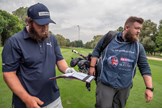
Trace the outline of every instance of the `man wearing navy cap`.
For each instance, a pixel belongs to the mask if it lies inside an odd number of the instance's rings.
[[[68,67],[68,66],[61,53],[60,48],[55,37],[49,33],[49,23],[56,23],[50,18],[50,14],[48,8],[44,5],[40,3],[36,3],[38,4],[33,5],[28,8],[27,12],[28,18],[27,16],[26,22],[27,26],[21,31],[9,38],[5,44],[2,54],[2,62],[3,76],[6,83],[9,87],[13,93],[12,106],[16,108],[26,108],[24,107],[35,108],[43,107],[52,108],[62,108],[62,104],[61,102],[59,90],[56,80],[49,80],[50,77],[56,76],[56,72],[55,67],[56,65],[61,72],[66,73],[71,73],[75,71],[74,69]]]

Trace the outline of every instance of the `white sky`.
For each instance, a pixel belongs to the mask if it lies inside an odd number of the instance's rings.
[[[161,19],[162,21],[162,0],[0,0],[0,9],[5,10],[11,13],[13,11],[14,11],[20,7],[28,7],[31,5],[39,2],[44,4],[48,7],[50,11],[51,17],[56,23],[56,25],[54,24],[50,24],[50,30],[55,34],[60,34],[69,39],[72,41],[80,39],[83,40],[84,43],[88,41],[92,40],[93,36],[98,35],[102,35],[106,33],[110,30],[114,30],[118,28],[119,26],[123,26],[125,22],[126,19],[130,16],[138,16],[143,18],[146,20],[150,19],[152,21],[157,24],[158,24]],[[80,28],[80,38],[78,29],[79,31],[78,24]]]

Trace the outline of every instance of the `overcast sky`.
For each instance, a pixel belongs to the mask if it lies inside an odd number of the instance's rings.
[[[50,30],[55,34],[60,34],[69,39],[72,41],[80,39],[83,40],[84,43],[88,41],[92,40],[93,36],[98,35],[102,35],[106,33],[110,30],[116,30],[119,26],[123,26],[126,19],[130,16],[139,16],[147,20],[149,19],[155,23],[158,24],[161,19],[162,21],[162,0],[0,0],[0,9],[5,10],[11,13],[13,11],[19,8],[20,7],[28,7],[31,5],[39,2],[44,4],[48,7],[50,11],[51,17],[56,23],[56,25],[54,24],[50,24]]]

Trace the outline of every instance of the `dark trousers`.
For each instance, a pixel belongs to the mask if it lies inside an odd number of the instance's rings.
[[[126,104],[126,102],[128,98],[130,90],[132,86],[132,84],[130,87],[122,89],[115,89],[109,86],[102,84],[104,83],[99,82],[97,83],[96,94],[96,105],[94,105],[98,108],[124,108]]]

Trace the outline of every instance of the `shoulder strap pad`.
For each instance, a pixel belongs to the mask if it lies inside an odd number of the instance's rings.
[[[109,31],[105,36],[100,50],[100,55],[101,53],[111,41],[118,32],[116,31]]]

